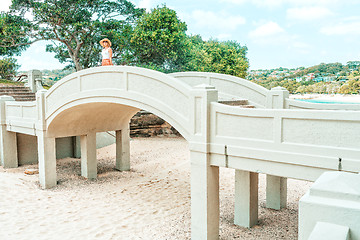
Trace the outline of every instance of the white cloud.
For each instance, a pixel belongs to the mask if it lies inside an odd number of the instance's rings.
[[[333,15],[333,14],[328,8],[322,7],[303,7],[299,8],[292,8],[288,9],[286,14],[288,19],[296,20],[300,20],[302,21],[307,20],[311,20],[320,19],[329,16]]]
[[[235,4],[241,5],[248,2],[248,0],[221,0],[221,2],[227,2]]]
[[[311,50],[312,46],[306,43],[299,41],[292,41],[290,42],[288,47],[294,51],[294,52],[302,54],[307,54],[311,53],[310,48]]]
[[[280,33],[282,33],[286,31],[277,24],[277,23],[270,21],[258,27],[254,30],[249,33],[249,36],[252,38],[259,38],[276,35]]]
[[[354,18],[349,18],[344,20],[341,22],[331,25],[321,28],[320,32],[326,35],[360,35],[360,18],[358,17],[352,17]]]
[[[242,5],[246,3],[250,3],[257,6],[264,7],[273,7],[278,6],[282,4],[283,4],[284,0],[251,0],[253,1],[247,0],[221,0],[222,2],[226,2],[239,5]]]
[[[269,21],[260,25],[254,30],[249,33],[249,37],[254,44],[261,46],[267,46],[271,48],[274,47],[278,48],[280,45],[280,49],[286,49],[286,51],[303,55],[305,54],[309,54],[312,46],[302,41],[299,36],[290,34],[281,27],[275,22]]]
[[[152,4],[151,0],[141,0],[138,5],[139,8],[145,8],[147,12],[150,12],[152,5]]]
[[[241,5],[246,3],[250,3],[259,7],[275,7],[287,4],[294,6],[313,6],[314,4],[314,0],[221,0],[222,2],[226,2],[234,4]],[[327,6],[342,3],[344,2],[341,0],[316,0],[316,5]],[[356,0],[348,0],[347,3],[352,4],[350,3],[355,3],[356,5]]]
[[[216,40],[217,39],[221,41],[226,40],[230,40],[232,36],[231,34],[218,34],[220,35],[216,36]]]
[[[11,6],[11,0],[1,0],[0,9],[0,11],[8,11],[9,9],[10,4]]]
[[[246,21],[244,17],[240,16],[232,16],[224,12],[215,13],[215,12],[199,10],[194,10],[196,11],[193,11],[190,17],[195,26],[196,25],[199,27],[212,29],[216,29],[224,31],[230,30],[234,30],[240,25],[242,25],[246,23]]]

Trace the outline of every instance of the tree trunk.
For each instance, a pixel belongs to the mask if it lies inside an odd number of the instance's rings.
[[[73,60],[75,65],[76,71],[78,71],[82,70],[82,66],[80,65],[79,60],[78,58],[74,59]]]

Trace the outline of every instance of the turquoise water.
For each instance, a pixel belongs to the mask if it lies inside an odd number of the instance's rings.
[[[343,102],[337,101],[325,100],[309,99],[294,99],[296,100],[306,102],[315,103],[332,104],[360,104],[360,103],[352,102]]]

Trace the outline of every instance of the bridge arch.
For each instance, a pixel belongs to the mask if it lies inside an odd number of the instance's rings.
[[[143,109],[153,113],[162,118],[173,126],[189,141],[192,135],[194,124],[193,114],[191,110],[195,97],[190,86],[168,75],[158,72],[142,68],[125,66],[110,66],[89,69],[74,73],[66,77],[54,85],[44,96],[45,108],[45,122],[48,136],[56,137],[80,135],[85,134],[90,131],[99,132],[120,129],[129,122],[130,119],[138,110]]]

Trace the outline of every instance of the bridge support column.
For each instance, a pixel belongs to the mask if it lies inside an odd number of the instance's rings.
[[[52,138],[46,137],[44,132],[40,132],[42,133],[38,133],[37,137],[38,145],[39,179],[41,187],[44,189],[50,188],[56,186],[57,182],[56,165],[56,151],[55,138]]]
[[[17,142],[16,133],[14,132],[7,131],[6,126],[6,120],[5,101],[12,101],[16,100],[13,97],[9,96],[0,96],[0,131],[0,151],[1,165],[6,168],[11,168],[18,167],[18,163]]]
[[[130,169],[130,144],[129,129],[129,125],[128,127],[121,130],[116,131],[116,169],[120,170],[121,171],[129,171]]]
[[[14,132],[10,132],[6,130],[6,125],[1,125],[0,134],[0,144],[1,150],[0,148],[1,154],[1,165],[5,168],[14,168],[18,167],[18,161],[17,144],[17,140],[16,133]]]
[[[235,170],[235,209],[234,224],[244,227],[251,227],[257,224],[258,216],[258,173],[251,172],[239,170]]]
[[[270,175],[267,175],[266,184],[266,207],[272,209],[279,210],[286,207],[287,201],[287,178]]]
[[[97,177],[97,165],[96,144],[96,133],[87,133],[89,134],[80,136],[81,152],[81,176],[82,176],[89,179],[96,179]]]
[[[214,240],[219,240],[219,215],[220,217],[219,208],[219,167],[210,166],[209,154],[191,151],[190,155],[191,157],[191,239]]]

